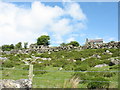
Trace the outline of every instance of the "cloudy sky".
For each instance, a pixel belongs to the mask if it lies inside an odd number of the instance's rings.
[[[51,38],[50,42],[52,46],[55,46],[60,44],[63,42],[67,43],[71,41],[78,41],[82,46],[85,42],[85,39],[88,38],[92,39],[103,38],[105,42],[108,42],[112,40],[117,41],[118,39],[118,9],[117,2],[93,2],[64,2],[41,2],[37,1],[31,2],[4,2],[0,1],[0,46],[6,44],[15,44],[19,42],[28,42],[29,44],[34,43],[36,43],[36,40],[39,36],[44,35],[49,35]]]

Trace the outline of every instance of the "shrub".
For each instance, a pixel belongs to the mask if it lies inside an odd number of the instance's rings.
[[[112,56],[112,57],[116,57],[120,56],[120,51],[117,51],[113,53]]]
[[[103,60],[113,57],[111,55],[107,54],[106,55],[102,55],[101,59]]]
[[[9,68],[14,67],[14,62],[9,60],[5,62],[2,64],[2,67],[6,67]]]
[[[81,81],[81,83],[86,83],[89,82],[85,80],[88,80],[92,77],[85,72],[75,72],[76,73],[72,76],[80,77],[79,78],[84,81]]]
[[[34,69],[33,73],[36,75],[44,74],[48,72],[46,71],[44,71],[44,67],[46,67],[42,64],[36,64],[34,65]]]
[[[74,65],[70,64],[68,65],[64,65],[63,69],[64,68],[66,70],[74,70]]]
[[[48,72],[47,71],[43,71],[45,70],[42,71],[41,69],[41,71],[34,71],[32,72],[36,75],[44,74]]]
[[[74,70],[75,71],[85,71],[90,68],[87,64],[81,64],[81,65],[76,67]]]
[[[29,65],[26,65],[22,66],[22,69],[27,70],[29,70]]]
[[[114,77],[112,76],[118,73],[115,72],[104,72],[103,75],[105,77]]]
[[[101,53],[105,52],[106,49],[96,49],[96,53]]]
[[[109,86],[109,81],[103,78],[99,77],[92,79],[92,80],[96,82],[89,82],[87,86],[88,89],[99,89],[103,88],[107,89]]]
[[[103,62],[98,59],[94,58],[91,58],[87,59],[80,64],[86,64],[90,66],[91,67],[93,67],[97,65],[102,63]]]
[[[114,65],[109,68],[110,69],[119,69],[119,66],[118,65]]]
[[[64,59],[58,59],[60,60],[55,60],[52,65],[54,66],[52,67],[64,67],[64,66],[69,64],[70,63],[66,60]]]

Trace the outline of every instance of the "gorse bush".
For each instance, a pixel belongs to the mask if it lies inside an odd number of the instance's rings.
[[[72,64],[68,64],[70,65],[65,65],[62,67],[66,70],[74,70],[75,68],[76,67]]]
[[[89,82],[87,86],[88,89],[105,89],[109,88],[109,81],[103,78],[99,77],[92,79],[93,82]]]
[[[48,72],[43,69],[45,68],[44,64],[34,64],[34,69],[33,73],[36,75],[44,74]]]
[[[81,64],[80,66],[76,66],[74,70],[75,71],[85,71],[90,68],[89,65],[85,64]]]
[[[109,68],[110,69],[120,69],[120,66],[118,65],[114,65]]]
[[[2,67],[5,67],[10,68],[15,66],[15,65],[13,61],[8,60],[2,64]]]
[[[115,63],[110,60],[112,60],[111,58],[115,59],[117,62],[116,58],[117,59],[119,60],[120,58],[118,58],[118,49],[87,49],[83,50],[77,51],[73,50],[70,51],[64,50],[56,52],[52,52],[48,53],[49,52],[43,53],[38,53],[35,51],[29,54],[12,54],[8,55],[3,53],[1,57],[5,57],[8,59],[6,60],[1,60],[0,62],[3,63],[2,66],[3,67],[2,69],[5,73],[9,71],[8,75],[9,76],[5,76],[3,72],[4,78],[5,79],[13,78],[15,77],[10,75],[16,75],[15,79],[18,79],[18,75],[27,76],[29,71],[29,66],[28,64],[27,66],[25,61],[30,61],[25,58],[27,58],[34,62],[32,62],[34,70],[33,73],[35,76],[33,77],[40,77],[40,78],[34,78],[33,82],[36,82],[32,84],[36,84],[37,82],[37,88],[39,87],[41,88],[42,86],[46,87],[45,85],[49,85],[47,87],[56,87],[60,86],[60,89],[64,83],[64,80],[68,80],[65,82],[65,86],[66,88],[70,88],[74,86],[77,88],[86,88],[86,87],[90,89],[109,88],[107,87],[112,88],[117,87],[117,82],[118,72],[110,72],[113,71],[118,71],[119,65],[115,65]],[[15,67],[14,69],[18,72],[15,72],[12,70],[8,71],[4,68],[13,68],[11,67]],[[76,83],[76,79],[79,78],[80,80],[80,82],[75,85],[74,81],[74,79]],[[114,54],[110,54],[105,51],[108,50]],[[112,81],[112,78],[115,82],[113,86],[113,82],[110,82],[108,80]],[[94,67],[101,64],[105,64],[102,66]],[[41,80],[41,78],[42,77],[46,79],[47,77],[47,80]],[[42,58],[51,58],[47,60],[44,59],[44,61]],[[35,57],[41,57],[41,58],[31,59]],[[78,77],[70,80],[70,78],[74,77]],[[97,57],[97,55],[101,56],[102,57]],[[17,70],[17,69],[23,69],[18,71]],[[24,77],[19,77],[19,79],[22,78]],[[55,72],[50,72],[52,71],[57,71]],[[99,81],[103,81],[104,82],[99,82]],[[71,82],[72,80],[73,82],[72,84]],[[12,71],[13,71],[12,74],[11,71]],[[110,87],[109,84],[109,82],[110,83]],[[55,80],[52,79],[57,79]],[[40,84],[41,82],[41,86]]]

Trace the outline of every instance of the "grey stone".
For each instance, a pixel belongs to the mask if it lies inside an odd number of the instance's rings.
[[[107,64],[98,64],[100,65],[96,65],[95,67],[99,67],[108,66]]]
[[[2,79],[4,80],[0,80],[0,90],[3,88],[31,88],[32,86],[32,82],[28,79],[24,79],[16,80],[6,79]]]

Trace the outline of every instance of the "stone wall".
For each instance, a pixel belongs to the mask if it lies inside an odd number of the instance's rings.
[[[73,45],[63,46],[55,47],[51,47],[40,45],[31,45],[29,49],[16,50],[14,49],[10,51],[4,51],[3,53],[10,54],[19,53],[17,54],[21,53],[22,54],[35,52],[40,53],[51,52],[55,52],[63,50],[68,50],[66,51],[74,50],[89,49],[94,49],[105,48],[109,49],[114,48],[119,48],[120,44],[120,42],[112,42],[110,43],[96,44],[86,44],[82,46],[77,47],[71,46]]]
[[[82,45],[82,49],[94,49],[105,48],[109,49],[114,48],[119,48],[120,44],[120,42],[111,42],[109,43],[97,44],[87,44],[83,46]]]

